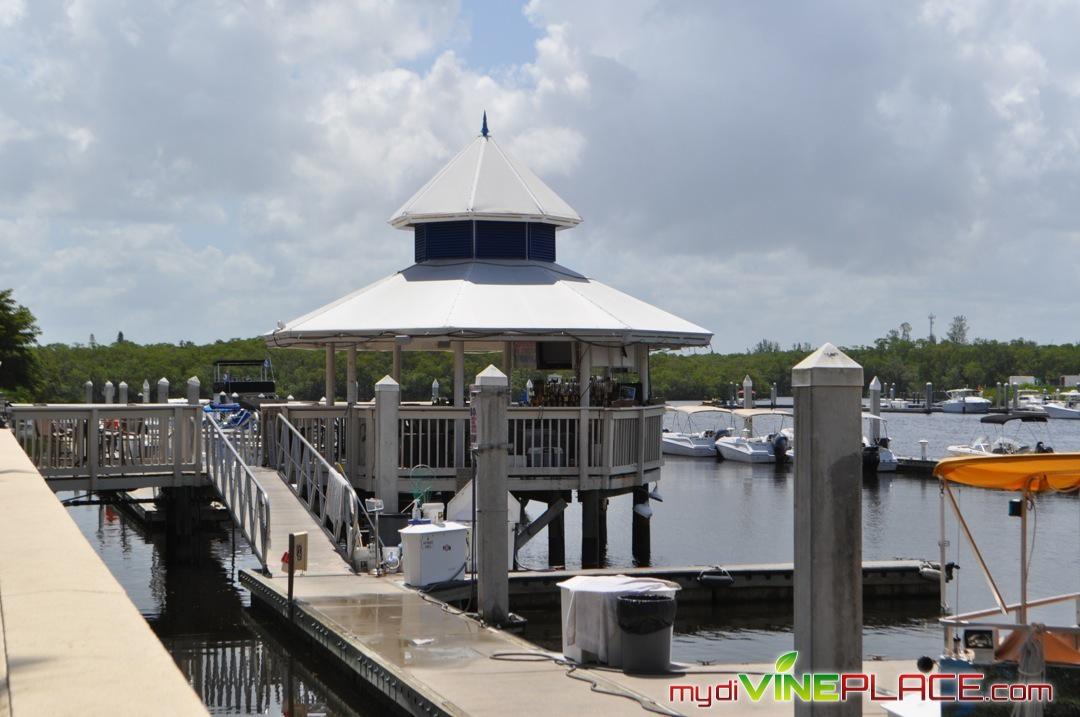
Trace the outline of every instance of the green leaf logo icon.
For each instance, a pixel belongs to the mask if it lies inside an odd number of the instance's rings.
[[[776,661],[774,666],[777,673],[785,673],[789,671],[793,668],[798,656],[798,651],[791,651],[780,656]]]

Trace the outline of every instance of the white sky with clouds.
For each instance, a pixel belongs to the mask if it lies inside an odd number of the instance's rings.
[[[927,312],[936,312],[940,335],[952,314],[966,313],[976,336],[1076,342],[1080,249],[1080,5],[1072,2],[734,3],[535,0],[522,10],[509,3],[259,2],[152,0],[0,0],[0,283],[37,314],[46,341],[111,341],[119,329],[136,342],[254,336],[411,263],[412,235],[388,227],[387,217],[477,132],[485,108],[495,135],[586,217],[580,228],[560,233],[558,261],[714,330],[717,351],[740,351],[764,336],[782,342],[866,343],[905,320],[925,335]]]

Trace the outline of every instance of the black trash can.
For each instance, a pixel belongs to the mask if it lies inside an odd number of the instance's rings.
[[[673,596],[655,593],[639,593],[620,596],[617,601],[617,620],[620,628],[622,667],[625,673],[661,674],[670,670],[670,657],[676,602]]]

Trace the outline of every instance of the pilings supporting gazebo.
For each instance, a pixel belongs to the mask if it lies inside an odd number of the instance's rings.
[[[549,561],[565,564],[565,520],[558,512],[575,490],[582,509],[582,565],[599,566],[606,548],[608,498],[633,492],[632,530],[635,560],[648,562],[649,483],[660,479],[663,407],[651,405],[649,350],[709,345],[713,334],[703,328],[556,263],[556,233],[578,225],[582,217],[522,163],[509,157],[483,125],[484,130],[391,217],[390,226],[413,233],[415,264],[279,327],[264,337],[269,346],[317,349],[326,351],[325,405],[265,407],[309,427],[305,434],[331,462],[343,465],[353,486],[382,497],[389,511],[400,507],[399,496],[420,490],[414,475],[422,474],[430,492],[452,494],[471,478],[470,417],[464,365],[466,351],[501,354],[501,369],[513,385],[514,371],[532,371],[535,389],[530,400],[508,405],[508,488],[515,497],[547,502]],[[454,357],[450,407],[400,402],[403,351],[450,351]],[[391,352],[391,374],[377,383],[374,405],[357,402],[356,357],[358,350]],[[346,403],[335,397],[335,353],[346,350]]]

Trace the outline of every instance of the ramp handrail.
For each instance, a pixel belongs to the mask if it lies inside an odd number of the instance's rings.
[[[365,519],[375,540],[379,539],[373,523],[356,491],[340,472],[330,464],[282,414],[278,414],[278,440],[271,460],[289,486],[322,526],[336,546],[343,537],[346,543],[344,558],[355,567],[354,553],[360,542],[360,518]]]
[[[271,514],[269,497],[250,469],[249,464],[233,444],[226,432],[214,416],[208,415],[204,423],[204,437],[207,472],[212,484],[231,514],[234,521],[250,544],[253,552],[260,561],[264,568],[268,568],[271,545],[270,519]]]

